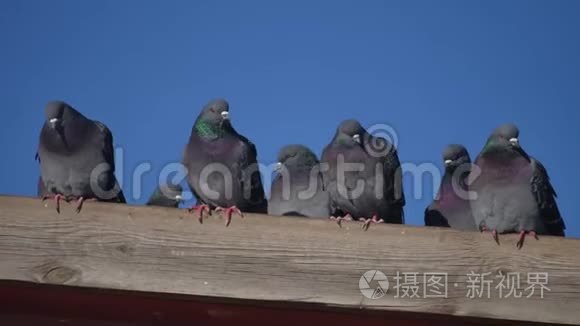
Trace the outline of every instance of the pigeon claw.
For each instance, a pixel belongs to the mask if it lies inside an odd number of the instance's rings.
[[[80,196],[77,200],[76,214],[80,213],[83,207],[84,202],[89,201],[96,201],[96,199],[94,198],[87,198]]]
[[[238,215],[242,218],[244,217],[243,213],[240,210],[240,209],[235,206],[231,206],[233,207],[224,208],[222,207],[218,207],[214,210],[217,212],[223,212],[224,217],[226,218],[226,222],[225,225],[226,227],[230,225],[231,224],[232,216],[234,213]]]
[[[353,220],[352,215],[347,213],[346,215],[342,217],[338,216],[331,216],[328,218],[332,221],[335,221],[340,228],[342,228],[342,221],[351,221]]]
[[[481,226],[480,230],[482,231],[480,232],[490,232],[494,241],[497,245],[500,245],[498,232],[497,231],[496,229],[491,230],[489,229],[485,226]]]
[[[372,218],[367,218],[369,219],[364,218],[360,218],[359,221],[363,223],[361,227],[364,231],[367,231],[372,223],[375,224],[383,223],[385,222],[381,219],[375,214]]]
[[[518,240],[516,244],[517,249],[521,249],[523,246],[525,239],[526,235],[528,235],[528,234],[532,236],[537,240],[539,240],[539,239],[536,232],[534,231],[527,231],[524,230],[520,231]]]
[[[211,210],[209,206],[204,204],[200,204],[202,205],[195,205],[188,209],[189,213],[194,212],[198,215],[198,220],[200,224],[203,224],[204,212],[208,214],[206,215],[211,215]]]
[[[46,201],[48,199],[53,199],[55,202],[57,214],[58,212],[60,215],[60,204],[61,200],[63,200],[67,201],[66,197],[60,194],[56,194],[58,195],[46,195],[42,197],[42,202]]]
[[[496,231],[495,229],[491,231],[492,235],[493,238],[497,245],[498,244],[499,246],[499,238],[497,230]]]

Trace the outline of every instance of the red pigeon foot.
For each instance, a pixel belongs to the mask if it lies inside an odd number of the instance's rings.
[[[482,226],[481,228],[481,232],[490,232],[493,238],[497,245],[500,245],[498,233],[496,229],[490,230],[485,226]]]
[[[195,205],[188,209],[189,213],[194,212],[198,215],[198,221],[201,223],[199,224],[203,224],[204,212],[207,212],[208,215],[211,215],[211,210],[209,206],[204,204],[200,204],[202,205]]]
[[[516,243],[516,247],[520,250],[523,246],[526,235],[528,234],[532,236],[537,240],[539,240],[539,239],[536,232],[534,231],[528,231],[522,230],[521,232],[520,230],[518,242]]]
[[[95,198],[87,198],[80,196],[77,200],[77,206],[76,211],[77,215],[82,209],[84,202],[89,201],[97,201],[97,199]]]
[[[363,218],[360,218],[359,221],[363,223],[362,228],[365,232],[366,231],[369,229],[371,223],[376,224],[383,223],[385,222],[381,219],[375,214],[372,218],[367,219]]]
[[[232,214],[235,213],[239,215],[242,219],[244,217],[243,213],[235,206],[233,206],[228,208],[218,207],[214,210],[217,212],[223,212],[223,214],[226,218],[226,222],[225,225],[226,227],[230,225],[232,217]]]
[[[348,213],[342,217],[338,216],[331,216],[328,218],[332,221],[336,221],[337,225],[341,228],[342,228],[342,221],[352,221],[353,219],[351,214]]]
[[[55,201],[56,205],[56,209],[57,213],[60,213],[60,201],[63,200],[67,201],[67,199],[65,196],[58,194],[56,195],[46,195],[42,197],[42,200],[43,202],[47,200],[48,199],[52,199]]]

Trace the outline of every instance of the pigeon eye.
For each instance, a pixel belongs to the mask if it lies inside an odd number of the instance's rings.
[[[216,112],[214,108],[213,107],[209,109],[211,112],[215,113]]]

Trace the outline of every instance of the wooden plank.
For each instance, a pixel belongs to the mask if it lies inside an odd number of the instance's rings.
[[[0,281],[0,325],[35,326],[39,325],[94,326],[98,325],[123,326],[147,326],[221,325],[266,325],[289,326],[305,323],[310,325],[356,326],[360,325],[371,326],[388,325],[427,326],[443,323],[447,325],[475,326],[488,325],[490,320],[464,317],[456,317],[451,319],[444,315],[430,314],[413,314],[402,312],[383,310],[366,310],[331,307],[325,305],[308,303],[243,300],[185,295],[150,293],[115,290],[103,290],[88,288]],[[509,321],[494,321],[494,325],[518,325],[523,323]]]
[[[337,308],[436,314],[512,320],[574,324],[580,322],[580,256],[580,241],[546,236],[527,240],[522,250],[515,249],[516,235],[500,236],[501,246],[496,245],[488,234],[409,226],[373,225],[368,232],[362,232],[358,224],[347,222],[343,228],[324,220],[249,215],[226,228],[221,218],[214,216],[201,225],[184,210],[97,203],[87,203],[80,214],[74,213],[73,206],[64,205],[61,214],[57,214],[52,206],[44,207],[38,199],[10,197],[0,197],[0,280],[14,280],[50,284],[252,300],[317,304]],[[527,273],[548,273],[549,279],[543,300],[538,293],[532,297],[499,299],[495,275],[499,272],[520,272],[522,287],[526,287]],[[380,270],[389,277],[390,286],[385,296],[379,299],[366,299],[359,290],[359,279],[368,270]],[[423,274],[432,272],[447,273],[447,298],[423,298]],[[418,272],[419,298],[397,298],[394,277],[397,272]],[[490,273],[492,298],[467,298],[469,272]]]

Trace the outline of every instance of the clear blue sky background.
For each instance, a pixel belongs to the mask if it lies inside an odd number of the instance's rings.
[[[178,161],[200,107],[212,97],[228,98],[235,128],[256,143],[260,161],[272,163],[280,146],[291,143],[304,143],[320,154],[323,146],[329,142],[339,121],[353,117],[365,124],[388,123],[398,131],[400,160],[413,163],[434,162],[441,167],[440,152],[445,143],[463,142],[475,157],[492,127],[504,122],[516,122],[522,130],[521,141],[526,150],[546,164],[559,195],[558,202],[571,236],[580,237],[578,175],[580,128],[580,1],[537,1],[527,0],[491,1],[113,1],[56,1],[4,0],[0,2],[0,95],[4,122],[0,131],[4,156],[0,162],[0,193],[35,195],[39,168],[34,158],[45,104],[50,99],[64,99],[89,117],[105,122],[113,131],[116,145],[123,147],[124,185],[130,184],[132,168],[148,160],[155,170],[145,176],[144,195],[148,197],[156,180],[155,174],[165,163]],[[427,180],[422,197],[414,200],[411,179],[406,178],[407,222],[422,225],[424,208],[430,201],[432,183]],[[144,203],[145,197],[130,202]],[[131,189],[124,189],[131,198]]]

